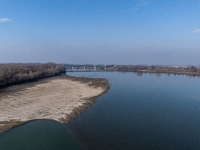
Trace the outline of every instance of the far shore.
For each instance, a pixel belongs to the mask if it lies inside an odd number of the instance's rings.
[[[78,77],[74,77],[66,75],[51,77],[44,79],[39,80],[36,82],[25,83],[11,86],[6,88],[0,89],[0,133],[22,124],[33,120],[44,119],[48,119],[58,121],[62,123],[67,123],[93,104],[99,96],[106,93],[109,89],[108,81],[105,79],[97,79]]]
[[[200,76],[200,66],[186,65],[188,66],[176,66],[178,65],[173,66],[157,65],[108,65],[107,63],[104,65],[79,65],[65,64],[65,68],[68,69],[87,69],[102,70],[111,71],[128,72],[135,72],[140,74],[141,73],[145,73],[168,74],[181,75],[196,76]]]

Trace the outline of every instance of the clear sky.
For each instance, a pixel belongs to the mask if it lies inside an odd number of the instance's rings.
[[[177,65],[200,65],[200,0],[0,0],[0,63],[21,62],[49,62],[64,63],[87,64],[103,64],[106,62],[109,64],[124,64]]]

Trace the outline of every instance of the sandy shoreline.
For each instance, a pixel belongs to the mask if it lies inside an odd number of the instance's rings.
[[[0,132],[7,130],[16,126],[32,120],[41,119],[49,119],[58,121],[62,123],[66,123],[77,116],[79,114],[86,109],[91,106],[91,104],[95,102],[97,97],[107,92],[109,89],[108,83],[106,79],[94,79],[78,77],[74,77],[63,75],[64,76],[53,77],[45,79],[40,80],[36,82],[28,83],[17,85],[11,86],[0,90]]]

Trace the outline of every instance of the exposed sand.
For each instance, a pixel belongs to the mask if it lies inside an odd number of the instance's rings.
[[[103,79],[97,79],[79,78],[67,76],[63,76],[59,77],[55,77],[41,80],[35,83],[29,83],[18,85],[13,86],[0,90],[0,132],[1,132],[28,121],[38,119],[50,119],[65,123],[69,122],[73,118],[74,118],[94,102],[97,97],[102,94],[106,92],[109,88],[107,84],[107,80]]]

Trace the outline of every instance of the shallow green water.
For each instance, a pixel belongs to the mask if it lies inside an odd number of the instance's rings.
[[[1,134],[0,135],[0,150],[79,150],[83,149],[76,141],[75,139],[66,127],[66,126],[58,122],[49,120],[40,120],[38,121],[32,121],[23,125],[10,130]]]

